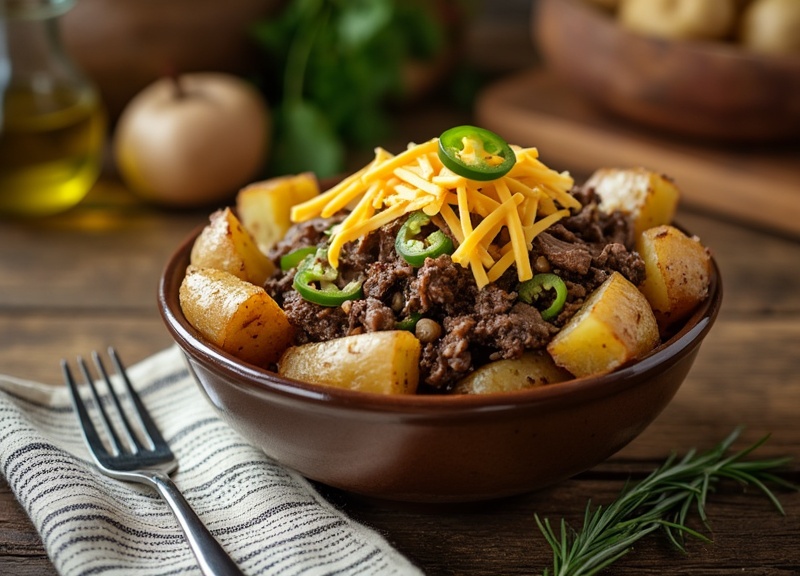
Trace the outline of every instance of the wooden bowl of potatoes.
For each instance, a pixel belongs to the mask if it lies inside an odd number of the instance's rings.
[[[619,117],[672,136],[688,137],[711,143],[755,144],[794,141],[800,138],[800,20],[800,3],[793,0],[676,0],[538,0],[533,23],[533,39],[547,67],[599,107]]]
[[[492,362],[471,373],[467,383],[446,394],[408,393],[409,351],[419,335],[397,330],[357,334],[328,342],[291,345],[290,327],[275,318],[281,312],[260,303],[264,296],[251,284],[232,275],[247,269],[261,279],[257,238],[246,235],[251,220],[247,203],[214,213],[209,224],[186,238],[167,262],[159,283],[158,305],[167,328],[184,353],[200,388],[216,411],[249,442],[280,463],[313,480],[364,496],[408,502],[460,502],[492,499],[531,491],[559,482],[602,462],[640,434],[664,409],[686,378],[702,343],[714,323],[722,301],[721,277],[715,261],[686,230],[659,224],[677,203],[671,181],[646,170],[607,169],[596,172],[591,183],[611,209],[634,213],[640,249],[650,267],[650,287],[638,289],[615,273],[591,296],[547,350],[572,372],[550,379],[552,367],[534,358]],[[286,207],[286,189],[272,199],[267,185],[264,198],[253,203],[272,219]],[[682,292],[686,275],[696,272],[703,278],[702,296]],[[602,363],[618,353],[625,360],[610,366]],[[215,267],[232,269],[231,274],[203,270]],[[205,303],[187,305],[187,298],[198,301],[211,294]],[[639,193],[614,194],[622,188]],[[230,308],[237,298],[246,305]]]

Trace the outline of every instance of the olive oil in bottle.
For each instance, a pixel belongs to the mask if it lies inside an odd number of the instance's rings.
[[[82,200],[97,179],[101,167],[105,127],[104,114],[94,94],[88,91],[75,95],[67,91],[53,93],[44,98],[27,90],[11,89],[4,96],[2,120],[0,124],[0,213],[18,216],[43,216],[60,212],[73,206]]]
[[[73,6],[75,0],[0,0],[0,216],[25,217],[48,216],[71,208],[84,198],[98,177],[102,160],[106,127],[105,116],[97,92],[74,65],[64,50],[59,34],[58,18]]]

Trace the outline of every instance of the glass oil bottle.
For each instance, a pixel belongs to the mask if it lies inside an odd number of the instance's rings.
[[[0,0],[0,216],[31,217],[51,215],[71,208],[83,199],[97,179],[101,168],[106,131],[106,119],[98,93],[74,65],[65,52],[58,31],[58,18],[72,6],[74,0]]]

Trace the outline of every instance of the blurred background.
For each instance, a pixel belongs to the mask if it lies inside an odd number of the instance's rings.
[[[271,175],[311,169],[323,177],[345,170],[345,158],[404,137],[403,126],[412,110],[442,103],[469,117],[479,87],[498,75],[531,65],[536,58],[530,32],[531,6],[530,0],[434,0],[360,0],[352,2],[321,0],[233,0],[223,4],[210,0],[171,0],[164,2],[125,0],[80,0],[62,19],[63,38],[70,53],[97,85],[113,123],[137,92],[166,74],[213,70],[235,74],[253,83],[263,95],[270,109],[273,144],[264,170]],[[301,147],[313,140],[317,154],[287,148],[294,142]],[[430,128],[418,136],[426,139],[438,135]]]
[[[646,165],[675,177],[685,190],[688,204],[791,234],[797,233],[800,120],[800,3],[796,0],[402,0],[159,0],[37,0],[65,7],[53,18],[63,53],[96,89],[106,120],[101,185],[93,187],[88,202],[113,191],[149,205],[186,208],[205,207],[230,200],[241,185],[259,179],[309,170],[324,179],[362,166],[378,144],[396,153],[409,142],[429,139],[455,124],[479,124],[522,146],[537,146],[548,164],[582,178],[602,165]],[[201,115],[174,122],[174,130],[193,135],[182,139],[168,133],[169,115],[181,115],[177,96],[160,109],[145,120],[147,104],[132,105],[153,83],[199,72],[218,72],[241,81],[258,93],[261,110],[237,121],[251,125],[238,136],[215,133]],[[206,193],[176,192],[155,180],[191,181],[177,157],[165,168],[141,150],[159,149],[155,133],[169,149],[158,154],[162,163],[191,139],[194,168],[217,156],[232,176]],[[7,110],[0,145],[8,148],[14,120]],[[244,147],[257,158],[235,170],[233,158],[245,155]],[[8,165],[0,165],[0,185],[10,190]],[[13,16],[5,15],[7,36],[13,39]],[[747,203],[757,199],[764,209],[755,215]],[[122,122],[127,111],[136,120]]]

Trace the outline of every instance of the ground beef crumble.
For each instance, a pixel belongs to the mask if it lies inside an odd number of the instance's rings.
[[[442,328],[441,336],[431,342],[423,342],[421,360],[421,392],[447,392],[460,379],[485,362],[519,357],[524,351],[544,348],[553,336],[576,311],[591,292],[616,271],[637,285],[643,281],[645,273],[643,260],[633,249],[632,231],[628,220],[620,213],[604,214],[599,211],[593,189],[575,188],[572,192],[584,208],[556,224],[534,238],[530,261],[537,272],[552,272],[564,279],[568,289],[567,303],[559,315],[550,322],[543,320],[536,307],[517,301],[516,271],[513,267],[494,283],[478,290],[471,271],[456,264],[446,255],[427,260],[416,270],[395,253],[394,241],[403,219],[392,222],[357,242],[346,245],[341,254],[339,270],[343,283],[355,277],[362,277],[364,297],[330,309],[304,300],[291,286],[295,270],[276,272],[265,284],[267,291],[283,308],[296,330],[296,344],[325,340],[359,333],[394,329],[400,321],[416,315],[435,320]],[[303,246],[327,244],[329,227],[341,220],[341,216],[331,219],[316,219],[295,225],[270,254],[272,260]]]

